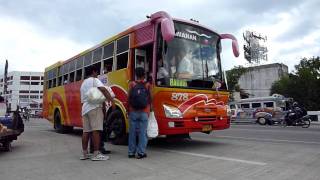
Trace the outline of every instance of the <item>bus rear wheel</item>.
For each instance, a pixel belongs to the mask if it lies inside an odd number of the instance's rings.
[[[123,145],[127,144],[128,140],[128,137],[126,133],[126,129],[125,120],[123,115],[121,111],[117,109],[116,111],[111,112],[107,119],[107,126],[105,131],[106,131],[107,140],[116,145]]]
[[[55,114],[54,115],[54,130],[55,128],[57,132],[60,133],[64,134],[65,133],[70,133],[73,129],[73,127],[71,126],[65,126],[61,124],[61,116],[59,110],[56,110]]]

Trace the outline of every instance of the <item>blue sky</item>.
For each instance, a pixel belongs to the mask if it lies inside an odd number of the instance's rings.
[[[231,49],[231,43],[227,41],[223,43],[223,51],[222,55],[224,69],[229,69],[236,65],[248,65],[243,57],[243,42],[242,33],[246,30],[253,30],[269,37],[267,43],[269,60],[262,63],[283,63],[289,66],[289,71],[293,70],[294,65],[303,57],[320,56],[320,11],[320,1],[316,0],[301,1],[295,0],[284,0],[280,1],[272,0],[243,0],[235,1],[227,0],[223,1],[213,0],[178,0],[172,1],[168,0],[158,1],[138,0],[134,1],[88,0],[76,1],[68,0],[0,0],[0,73],[3,71],[5,59],[9,59],[9,71],[44,71],[44,68],[60,60],[64,60],[82,51],[123,30],[145,20],[146,16],[158,11],[166,11],[173,17],[184,19],[196,19],[202,24],[215,30],[220,33],[230,33],[235,35],[239,41],[241,53],[239,58],[234,58]]]

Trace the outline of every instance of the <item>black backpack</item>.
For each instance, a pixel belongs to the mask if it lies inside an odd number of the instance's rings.
[[[131,88],[129,94],[129,105],[135,109],[136,110],[142,110],[147,107],[147,106],[150,102],[150,94],[148,89],[146,88],[145,83],[137,82],[136,81],[136,85]]]

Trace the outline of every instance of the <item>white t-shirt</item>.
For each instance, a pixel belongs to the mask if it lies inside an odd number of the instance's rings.
[[[102,104],[90,104],[87,99],[88,98],[86,94],[89,90],[90,88],[95,87],[104,87],[104,86],[101,81],[97,78],[90,77],[90,78],[85,79],[82,84],[80,89],[81,99],[81,103],[83,103],[82,108],[82,116],[89,112],[90,111],[98,107],[102,107]]]

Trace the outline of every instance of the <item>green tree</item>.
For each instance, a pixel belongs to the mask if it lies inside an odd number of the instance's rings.
[[[282,94],[287,97],[292,97],[296,101],[305,106],[307,110],[320,110],[320,57],[313,57],[308,59],[306,58],[301,59],[299,64],[295,66],[295,71],[275,82],[272,86],[271,90],[271,94],[276,93]]]
[[[227,76],[227,78],[228,88],[230,92],[235,91],[240,91],[240,87],[239,86],[238,81],[241,75],[245,73],[247,69],[242,66],[236,66],[230,70],[226,72]]]

